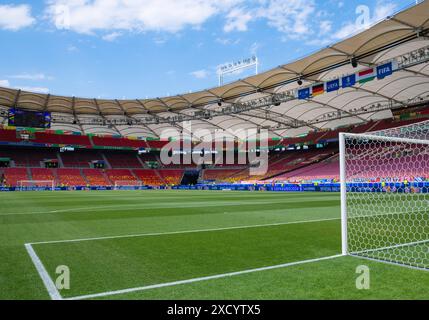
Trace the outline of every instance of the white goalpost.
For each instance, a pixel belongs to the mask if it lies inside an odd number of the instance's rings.
[[[429,120],[416,124],[364,134],[340,133],[341,210],[342,226],[342,255],[352,255],[374,260],[396,264],[429,271]]]
[[[19,181],[18,182],[18,187],[20,191],[31,190],[48,188],[52,191],[56,190],[55,189],[55,184],[54,180],[21,180]]]
[[[143,185],[141,181],[133,180],[121,180],[117,181],[114,181],[114,190],[131,190],[140,188]]]

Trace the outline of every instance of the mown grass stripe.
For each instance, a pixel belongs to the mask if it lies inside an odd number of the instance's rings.
[[[87,238],[64,240],[47,241],[28,243],[31,245],[52,244],[55,243],[61,243],[80,242],[87,241],[106,240],[110,239],[131,238],[140,237],[159,236],[166,235],[185,234],[194,233],[211,232],[231,230],[256,228],[298,224],[310,223],[314,223],[328,221],[340,220],[340,218],[328,218],[326,219],[305,220],[299,221],[285,222],[281,223],[263,224],[256,225],[238,226],[218,228],[202,229],[179,231],[166,232],[137,234],[114,236]]]

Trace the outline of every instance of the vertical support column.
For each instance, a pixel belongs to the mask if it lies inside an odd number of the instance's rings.
[[[346,196],[347,198],[346,191],[346,154],[345,145],[346,133],[340,133],[339,137],[340,155],[340,173],[341,195],[341,220],[342,250],[342,254],[347,256],[348,252],[348,245],[347,224],[347,207]]]

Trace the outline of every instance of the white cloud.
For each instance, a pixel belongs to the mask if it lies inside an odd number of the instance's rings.
[[[112,42],[116,40],[116,39],[122,35],[122,33],[118,32],[113,32],[103,36],[102,39],[106,41]]]
[[[332,22],[328,20],[324,20],[320,22],[320,32],[321,34],[325,34],[329,33],[332,29]]]
[[[253,55],[257,55],[257,53],[261,46],[258,42],[255,42],[251,45],[250,50],[250,54]]]
[[[19,89],[25,91],[40,93],[44,93],[45,94],[49,93],[49,89],[45,87],[41,87],[25,86],[14,86],[8,81],[10,80],[0,80],[0,87],[3,87],[15,89]]]
[[[165,37],[155,37],[153,40],[156,45],[162,45],[166,43],[168,39]]]
[[[332,26],[333,22],[329,20],[320,21],[319,28],[319,32],[317,37],[314,37],[305,41],[306,45],[320,46],[324,46],[349,37],[362,31],[368,28],[372,25],[384,19],[395,11],[396,5],[390,1],[382,0],[378,0],[375,5],[372,11],[368,6],[358,6],[356,9],[356,21],[349,21],[345,23],[338,29],[332,33],[333,28]]]
[[[260,19],[267,21],[269,26],[276,28],[279,32],[284,33],[286,37],[296,39],[312,33],[312,15],[316,14],[315,0],[258,0],[257,5],[250,8],[238,7],[232,9],[226,16],[226,23],[224,27],[224,32],[239,31],[248,31],[248,24],[252,21]]]
[[[35,21],[31,14],[31,7],[27,5],[0,5],[0,29],[10,30],[15,31],[19,30],[23,28],[31,26]]]
[[[178,32],[187,26],[198,27],[210,18],[215,15],[228,10],[244,0],[129,0],[125,1],[121,0],[96,0],[92,1],[82,0],[49,0],[47,11],[48,18],[60,29],[67,29],[82,33],[90,34],[99,31],[113,30],[140,31],[155,31]]]
[[[76,52],[80,50],[76,47],[77,46],[72,45],[70,45],[67,47],[67,51],[72,52]]]
[[[221,38],[219,37],[215,39],[216,42],[221,44],[224,45],[236,45],[240,43],[240,39],[236,39],[224,38]]]
[[[35,87],[27,86],[24,86],[20,87],[15,87],[15,89],[20,89],[24,91],[34,92],[37,93],[41,93],[45,94],[49,93],[49,89],[45,87]]]
[[[204,79],[208,77],[209,76],[209,72],[207,70],[203,69],[201,70],[195,71],[190,73],[192,76],[198,79]]]
[[[352,22],[346,23],[332,35],[334,23],[333,14],[315,0],[177,0],[47,0],[46,16],[58,28],[86,34],[101,34],[103,39],[107,41],[113,41],[127,32],[161,32],[155,40],[155,44],[162,45],[167,39],[162,32],[177,33],[187,27],[197,30],[201,30],[204,23],[215,16],[219,16],[225,19],[223,30],[227,33],[235,31],[243,32],[247,31],[251,22],[259,20],[263,21],[281,33],[283,40],[291,39],[324,43],[331,42],[348,36],[360,30],[359,26]],[[377,0],[371,21],[379,20],[391,12],[396,6],[389,0]],[[216,41],[225,45],[235,43],[227,37],[217,37]],[[334,6],[341,10],[345,5],[345,1],[335,1]]]
[[[54,78],[46,75],[42,73],[31,74],[27,73],[23,73],[21,74],[9,76],[9,78],[24,80],[40,81],[45,80],[51,80]]]
[[[366,29],[376,22],[380,21],[393,13],[397,8],[396,4],[382,0],[378,0],[374,9],[374,12],[371,17],[371,11],[370,14],[369,19],[366,23],[362,24],[357,20],[354,22],[348,22],[339,30],[333,35],[333,40],[337,40],[346,38]]]
[[[251,12],[249,12],[242,8],[234,8],[228,13],[226,17],[227,21],[224,27],[224,31],[226,32],[237,31],[247,31],[248,29],[247,25],[253,18],[253,16]]]
[[[0,80],[0,87],[10,87],[10,82],[7,80]]]
[[[258,16],[266,19],[270,25],[274,27],[279,31],[285,34],[291,38],[298,38],[311,33],[311,19],[316,9],[314,0],[290,0],[286,1],[280,0],[265,1],[266,5],[259,9]]]
[[[372,20],[373,24],[374,23],[383,19],[384,19],[394,13],[397,8],[397,5],[393,3],[380,0],[378,0],[375,9],[375,14]]]
[[[308,45],[320,47],[326,46],[332,43],[332,39],[328,38],[314,38],[316,39],[307,40],[305,43]]]

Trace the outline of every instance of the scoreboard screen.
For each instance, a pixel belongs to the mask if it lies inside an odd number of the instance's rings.
[[[51,124],[51,112],[43,112],[31,111],[16,109],[10,109],[8,117],[8,125],[11,126],[21,127],[44,128],[50,128]]]

